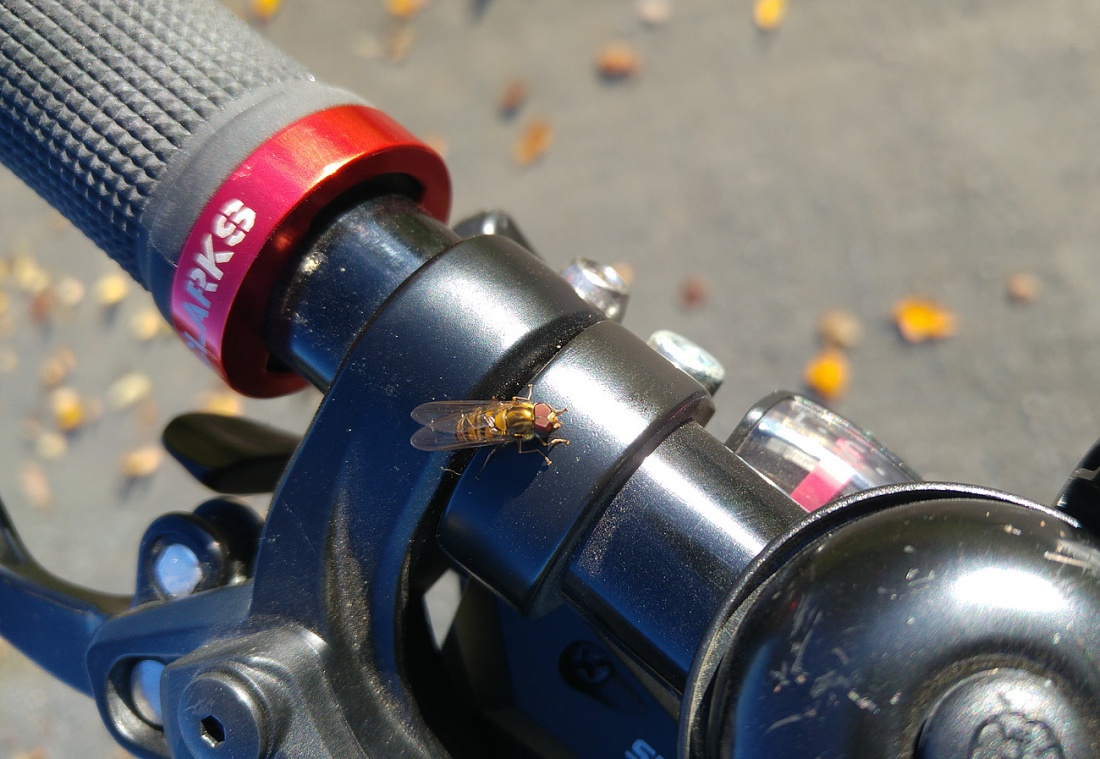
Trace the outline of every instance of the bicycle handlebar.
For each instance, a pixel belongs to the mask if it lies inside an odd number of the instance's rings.
[[[0,11],[0,160],[62,213],[148,290],[189,347],[239,391],[256,396],[279,395],[297,388],[304,382],[291,372],[274,370],[261,333],[270,288],[311,224],[314,214],[338,196],[381,176],[411,176],[401,189],[441,220],[449,210],[449,180],[441,158],[393,121],[350,93],[325,85],[212,0],[97,1],[15,0]]]

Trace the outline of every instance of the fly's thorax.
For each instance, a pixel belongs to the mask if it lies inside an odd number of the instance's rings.
[[[529,437],[534,434],[534,406],[529,403],[517,402],[507,407],[502,413],[504,424],[503,429],[507,430],[508,434]]]

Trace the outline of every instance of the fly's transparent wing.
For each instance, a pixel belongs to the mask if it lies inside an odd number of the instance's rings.
[[[499,401],[439,401],[423,404],[412,411],[412,418],[424,426],[413,435],[410,441],[414,448],[427,451],[450,450],[478,447],[497,444],[505,438],[505,432],[496,425],[495,416],[507,403]],[[463,432],[462,438],[457,434],[461,425]]]

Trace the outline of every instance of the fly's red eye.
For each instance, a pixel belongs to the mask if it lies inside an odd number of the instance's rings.
[[[533,425],[537,433],[544,434],[553,431],[556,427],[556,415],[552,407],[545,403],[536,403],[533,410],[534,416]]]

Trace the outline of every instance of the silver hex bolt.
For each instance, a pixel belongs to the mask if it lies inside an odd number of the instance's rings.
[[[629,296],[629,288],[622,276],[612,267],[584,258],[576,258],[562,270],[561,275],[585,301],[599,309],[610,319],[617,322],[622,322]]]
[[[669,330],[658,330],[652,334],[647,341],[648,345],[698,382],[712,395],[718,390],[725,378],[725,371],[722,365],[714,356],[686,337]]]

